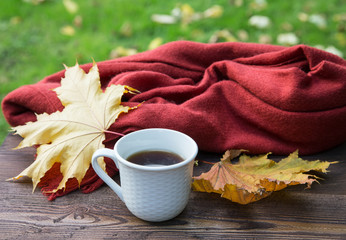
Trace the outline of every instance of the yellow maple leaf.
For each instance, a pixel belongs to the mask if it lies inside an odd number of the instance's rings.
[[[92,154],[98,149],[104,147],[105,133],[118,117],[120,113],[126,113],[132,108],[121,105],[121,98],[123,94],[129,92],[133,93],[138,91],[128,86],[118,85],[113,85],[109,87],[103,92],[100,85],[100,79],[97,66],[94,61],[93,66],[87,74],[80,68],[78,64],[72,67],[66,67],[65,78],[62,78],[60,87],[54,89],[64,107],[63,111],[58,111],[51,114],[44,113],[37,116],[37,122],[29,122],[25,125],[12,128],[17,134],[21,135],[24,139],[15,149],[38,145],[36,160],[27,168],[11,180],[17,180],[22,177],[26,176],[32,179],[34,191],[40,180],[51,167],[56,163],[61,163],[60,168],[63,178],[57,188],[52,193],[64,188],[69,178],[76,178],[80,184],[90,165]],[[102,158],[100,159],[101,164],[105,170],[105,164]]]
[[[298,157],[298,150],[291,154],[286,158],[278,162],[268,159],[269,154],[251,157],[243,154],[239,158],[239,162],[234,164],[230,161],[234,158],[239,156],[244,150],[232,150],[226,152],[220,162],[214,164],[208,172],[204,173],[197,177],[194,177],[194,181],[192,185],[195,191],[219,193],[223,197],[235,202],[242,204],[247,204],[261,199],[268,196],[274,191],[280,190],[290,185],[305,184],[309,188],[312,183],[318,179],[315,175],[306,173],[312,170],[326,173],[329,165],[336,162],[307,161]]]

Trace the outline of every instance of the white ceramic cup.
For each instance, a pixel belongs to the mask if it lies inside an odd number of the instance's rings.
[[[182,212],[186,206],[190,195],[194,160],[198,151],[197,145],[192,138],[180,132],[172,130],[159,128],[151,128],[133,132],[124,136],[116,142],[113,150],[104,148],[98,150],[93,154],[92,161],[92,165],[95,171],[100,177],[120,198],[134,215],[143,220],[157,222],[168,220],[174,218]],[[172,152],[177,154],[185,160],[172,165],[152,166],[138,165],[125,160],[131,155],[135,153],[150,150],[155,150]],[[111,158],[115,163],[119,170],[121,186],[106,174],[100,166],[97,159],[102,156]]]

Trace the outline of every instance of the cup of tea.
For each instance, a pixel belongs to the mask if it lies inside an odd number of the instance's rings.
[[[194,160],[198,151],[197,145],[193,139],[186,134],[173,130],[158,128],[151,128],[133,132],[124,136],[116,142],[113,150],[105,148],[97,150],[92,157],[92,165],[95,171],[98,175],[118,196],[126,205],[130,212],[139,218],[148,221],[156,222],[165,221],[173,218],[180,214],[186,206],[190,195]],[[121,187],[112,179],[106,173],[100,166],[98,162],[98,157],[107,157],[112,159],[119,170]]]

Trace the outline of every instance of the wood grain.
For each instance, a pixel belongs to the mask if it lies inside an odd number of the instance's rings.
[[[33,161],[35,151],[31,148],[16,151],[10,150],[20,142],[19,137],[9,135],[0,148],[0,239],[180,239],[252,239],[257,238],[264,239],[346,239],[346,144],[326,152],[305,158],[340,162],[331,166],[327,175],[322,175],[326,178],[318,184],[313,184],[311,189],[305,191],[304,186],[296,186],[287,188],[257,202],[243,206],[222,198],[215,194],[192,192],[188,205],[182,214],[172,220],[161,223],[149,223],[138,219],[129,212],[126,207],[108,187],[104,186],[90,194],[83,194],[79,190],[50,202],[38,191],[32,193],[32,183],[20,183],[6,182],[5,180],[16,175]],[[197,158],[209,161],[218,161],[220,155],[202,153]],[[208,164],[201,163],[195,170],[196,175],[210,168]]]

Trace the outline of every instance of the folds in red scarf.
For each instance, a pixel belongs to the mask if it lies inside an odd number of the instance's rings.
[[[97,63],[100,73],[102,88],[114,84],[126,84],[142,92],[136,95],[123,98],[124,104],[133,105],[145,101],[139,108],[121,116],[112,126],[111,130],[125,134],[139,129],[157,127],[173,129],[183,132],[194,138],[201,151],[222,152],[228,149],[247,149],[254,153],[272,152],[276,154],[287,154],[297,149],[303,154],[310,154],[325,150],[342,143],[346,140],[346,60],[321,50],[303,45],[287,47],[246,43],[227,43],[207,44],[181,41],[166,44],[154,50],[127,57]],[[21,87],[7,95],[2,102],[4,116],[12,126],[21,125],[29,121],[36,121],[35,113],[52,112],[64,109],[52,89],[58,87],[64,70],[45,78],[36,84]],[[92,191],[102,184],[91,168],[80,186],[84,192]],[[43,191],[53,189],[61,176],[58,165],[42,180]],[[51,200],[77,188],[77,183],[70,179],[66,190],[48,196]],[[111,147],[117,139],[106,136],[105,146]],[[109,162],[108,166],[113,175],[116,171],[115,165]],[[91,64],[81,66],[87,71],[91,68]]]

